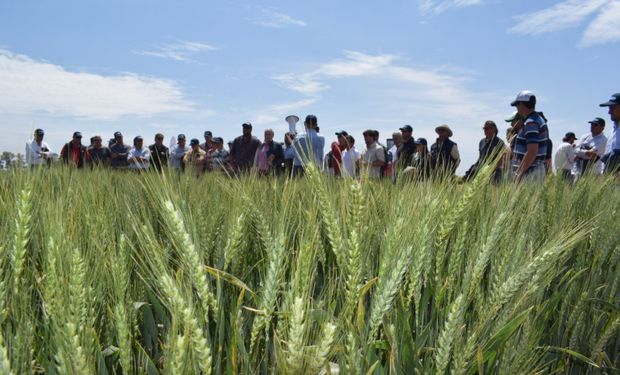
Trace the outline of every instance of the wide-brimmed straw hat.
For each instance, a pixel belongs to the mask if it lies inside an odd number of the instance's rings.
[[[436,133],[438,133],[438,135],[441,130],[446,130],[448,133],[449,134],[448,137],[452,137],[453,136],[453,132],[452,131],[449,127],[449,126],[444,124],[435,128]]]

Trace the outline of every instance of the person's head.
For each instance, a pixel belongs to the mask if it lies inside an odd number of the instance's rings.
[[[353,148],[355,144],[355,140],[353,136],[349,135],[348,134],[345,138],[345,145],[347,149],[351,149]]]
[[[271,128],[267,128],[264,132],[264,142],[267,143],[271,143],[273,140],[274,136],[274,132]]]
[[[286,146],[290,146],[292,143],[295,137],[295,134],[290,132],[286,132],[284,138],[284,142]]]
[[[143,140],[142,136],[135,136],[133,140],[133,146],[138,149],[142,149],[143,145]]]
[[[415,140],[416,148],[416,152],[417,152],[421,154],[425,154],[428,152],[427,145],[427,140],[424,138],[417,138],[419,139]]]
[[[318,120],[316,116],[311,114],[307,115],[304,122],[304,126],[308,129],[314,129],[318,131]]]
[[[190,142],[190,147],[191,147],[193,151],[197,151],[200,147],[199,148],[200,142],[197,138],[192,138]]]
[[[155,143],[158,147],[159,146],[163,145],[164,139],[164,135],[160,133],[157,133],[154,138]]]
[[[102,146],[102,137],[98,135],[94,135],[96,136],[92,137],[92,143],[94,148],[97,149],[101,148]]]
[[[185,147],[186,143],[186,136],[183,134],[179,134],[177,137],[177,142],[180,147]]]
[[[402,143],[403,139],[401,132],[396,132],[392,133],[392,138],[394,145],[398,147]]]
[[[341,145],[345,145],[346,143],[346,137],[349,135],[347,131],[343,130],[340,131],[335,133],[335,134],[337,137],[338,143]]]
[[[223,139],[220,137],[214,137],[212,140],[214,146],[216,150],[221,150],[223,147]]]
[[[77,131],[73,133],[72,142],[77,145],[79,145],[81,144],[82,136],[81,132]]]
[[[412,137],[412,130],[413,132],[412,126],[408,125],[406,125],[398,129],[401,131],[402,139],[404,142],[408,142]]]
[[[593,136],[596,136],[600,134],[604,131],[605,125],[605,120],[601,118],[597,117],[590,121],[589,120],[590,128],[591,132]]]
[[[498,132],[497,124],[493,121],[489,120],[484,123],[483,128],[484,133],[486,138],[490,139],[497,136]]]
[[[368,129],[369,130],[366,130],[362,133],[364,138],[364,140],[366,145],[370,145],[374,143],[375,141],[375,134],[374,130]]]
[[[443,124],[435,128],[435,130],[437,134],[439,139],[443,141],[453,136],[453,134],[451,130],[448,125]]]
[[[205,141],[208,143],[212,142],[213,136],[212,132],[210,131],[205,131],[204,134]]]
[[[619,123],[620,121],[620,93],[617,93],[612,95],[611,99],[607,102],[600,104],[601,107],[609,107],[608,113],[609,113],[611,120],[615,123]]]
[[[373,130],[373,135],[375,142],[378,142],[379,140],[380,135],[379,131],[375,130]]]
[[[250,122],[246,122],[242,124],[242,132],[243,136],[251,136],[252,132],[252,125]]]
[[[44,131],[41,129],[36,129],[34,132],[34,138],[37,143],[39,143],[43,140],[44,136]]]
[[[563,138],[563,142],[571,144],[573,144],[576,139],[576,137],[575,133],[571,132],[567,132]]]
[[[528,116],[531,112],[535,111],[536,105],[536,97],[532,91],[524,90],[517,94],[515,101],[511,102],[511,106],[515,107],[518,113],[522,116]]]
[[[115,144],[123,145],[123,136],[121,132],[119,131],[118,131],[114,133],[114,136]]]

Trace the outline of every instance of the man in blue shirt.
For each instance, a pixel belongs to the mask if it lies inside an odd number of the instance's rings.
[[[516,98],[510,105],[517,108],[517,112],[523,119],[523,124],[516,136],[514,152],[514,157],[518,165],[514,179],[518,182],[525,179],[541,183],[546,175],[545,164],[545,159],[547,155],[548,139],[548,131],[547,124],[544,118],[540,113],[536,111],[536,98],[533,92],[525,90],[519,93]]]
[[[620,174],[620,131],[619,127],[620,119],[620,93],[615,93],[608,102],[600,104],[601,107],[610,107],[608,112],[614,124],[611,135],[608,140],[605,154],[602,160],[605,164],[605,174]]]
[[[320,169],[323,164],[323,157],[325,141],[324,137],[318,133],[318,121],[316,115],[308,115],[304,122],[306,132],[299,135],[295,140],[292,146],[295,151],[295,157],[293,163],[293,175],[303,175],[304,167],[309,163],[313,163]]]
[[[124,144],[123,140],[123,136],[121,132],[117,130],[114,134],[115,143],[110,147],[111,157],[111,168],[124,168],[128,167],[128,157],[130,149],[129,145]]]

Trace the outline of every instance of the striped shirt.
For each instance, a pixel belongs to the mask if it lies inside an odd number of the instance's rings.
[[[536,112],[532,112],[524,121],[524,125],[518,133],[515,139],[514,157],[520,162],[524,157],[527,151],[527,146],[530,144],[538,144],[538,150],[536,156],[536,160],[544,160],[547,154],[548,140],[548,128],[544,119]]]

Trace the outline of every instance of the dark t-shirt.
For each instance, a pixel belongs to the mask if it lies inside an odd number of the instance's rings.
[[[89,159],[91,166],[106,166],[110,163],[110,159],[111,155],[109,148],[103,146],[99,148],[89,147]]]
[[[166,167],[168,165],[169,151],[168,147],[164,145],[158,146],[155,144],[148,146],[151,154],[151,164],[156,170],[161,171],[162,167]]]
[[[127,159],[130,148],[128,145],[123,145],[115,144],[110,148],[111,154],[120,154],[117,158],[111,160],[111,166],[115,168],[124,167],[128,167],[128,161]]]
[[[253,166],[256,153],[261,144],[260,140],[254,136],[249,137],[239,136],[233,142],[230,152],[230,154],[236,165],[236,168],[240,170],[245,170],[249,169]]]
[[[398,160],[399,169],[403,169],[407,167],[412,165],[413,157],[416,151],[416,146],[413,137],[406,142],[401,143],[397,150]]]

